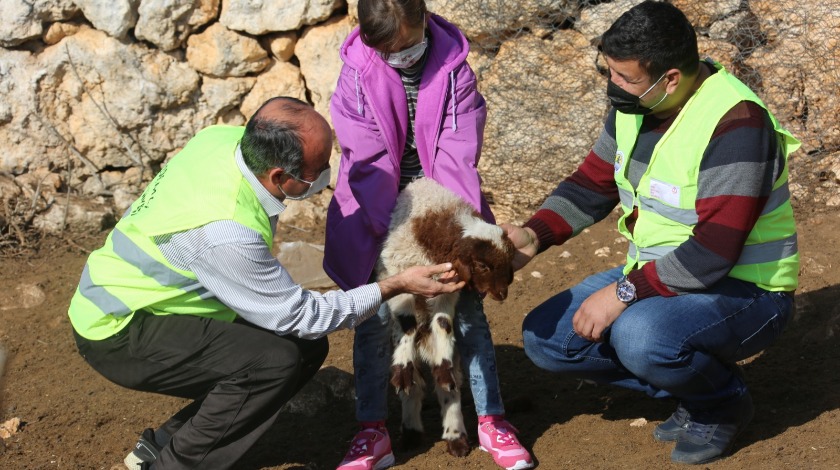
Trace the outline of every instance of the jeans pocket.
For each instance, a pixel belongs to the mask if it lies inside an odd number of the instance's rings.
[[[761,324],[753,332],[745,337],[741,342],[734,359],[738,361],[748,358],[762,351],[772,344],[781,334],[790,316],[792,308],[792,299],[788,294],[775,292],[768,292],[761,301],[755,303],[757,308],[753,311],[754,317],[751,322],[755,324]]]

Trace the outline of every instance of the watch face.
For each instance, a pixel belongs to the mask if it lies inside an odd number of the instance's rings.
[[[633,301],[636,297],[635,286],[627,280],[624,280],[618,284],[616,294],[619,300],[626,303]]]

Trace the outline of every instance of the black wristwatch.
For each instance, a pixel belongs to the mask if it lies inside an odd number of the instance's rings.
[[[620,278],[617,283],[616,291],[616,295],[619,300],[629,306],[637,300],[636,292],[636,288],[629,280],[626,275]]]

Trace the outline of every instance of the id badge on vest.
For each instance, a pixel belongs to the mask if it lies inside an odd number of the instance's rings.
[[[680,207],[680,188],[671,184],[656,179],[650,178],[650,193],[651,197],[658,199],[669,205],[676,207]]]

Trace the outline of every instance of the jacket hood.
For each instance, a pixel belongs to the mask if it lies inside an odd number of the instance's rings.
[[[427,54],[435,56],[437,62],[443,64],[443,71],[447,73],[453,70],[459,65],[466,61],[469,50],[469,44],[466,38],[457,27],[436,14],[429,14],[427,25],[431,39],[430,43],[431,47]],[[360,30],[357,26],[348,36],[340,49],[340,56],[343,62],[357,71],[363,72],[376,63],[388,66],[375,50],[364,44],[360,36]]]

